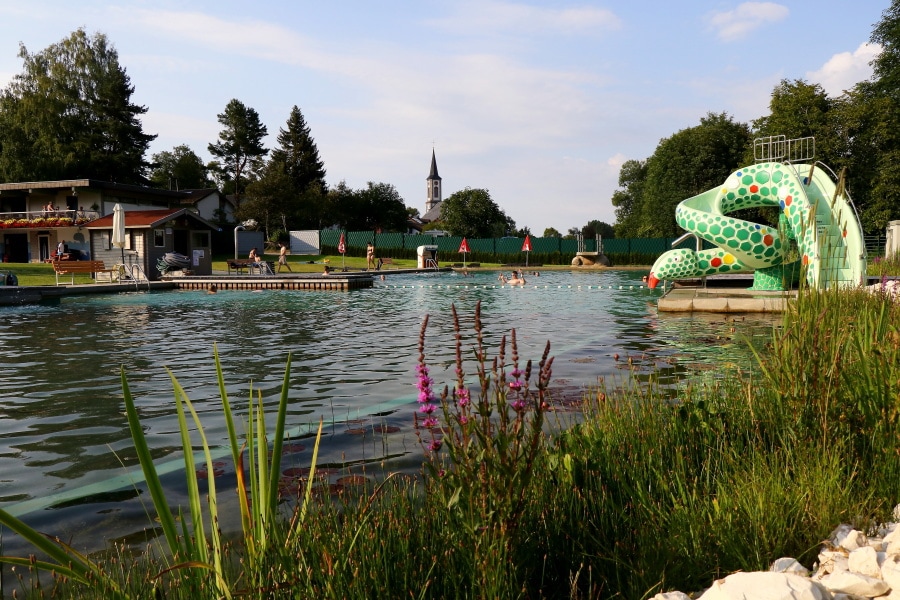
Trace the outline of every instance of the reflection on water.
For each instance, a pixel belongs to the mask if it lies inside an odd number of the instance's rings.
[[[495,349],[500,337],[516,327],[521,358],[538,360],[547,340],[551,341],[558,398],[577,397],[601,378],[622,378],[628,371],[642,377],[657,371],[663,383],[672,383],[691,364],[751,363],[752,359],[741,337],[770,333],[770,322],[749,319],[733,323],[720,316],[656,314],[657,292],[639,289],[641,272],[609,271],[589,273],[550,272],[531,278],[526,288],[498,288],[494,274],[391,276],[371,289],[351,292],[227,291],[213,295],[192,291],[67,298],[57,305],[3,308],[0,324],[0,363],[0,507],[41,506],[38,500],[106,481],[136,464],[124,413],[119,370],[124,366],[153,454],[164,462],[178,457],[179,442],[168,369],[176,376],[201,414],[212,444],[226,443],[212,356],[213,343],[218,346],[231,403],[242,415],[251,385],[269,403],[277,402],[287,358],[291,356],[289,427],[296,436],[306,435],[321,416],[327,425],[321,460],[339,466],[368,464],[370,470],[417,472],[421,453],[412,430],[412,415],[416,407],[413,376],[419,327],[425,314],[431,314],[426,346],[433,377],[441,386],[453,380],[453,336],[450,306],[455,303],[461,315],[467,344],[472,341],[473,307],[481,300],[488,348]],[[101,526],[84,503],[67,500],[66,525],[75,533]],[[99,486],[93,505],[105,524],[111,512],[128,512],[118,496]],[[310,451],[304,450],[286,460],[288,468],[308,465]],[[58,534],[59,517],[33,515]],[[183,474],[172,477],[172,495],[177,499]]]

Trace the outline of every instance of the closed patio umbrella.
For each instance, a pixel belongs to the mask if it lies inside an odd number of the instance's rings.
[[[112,245],[121,249],[122,255],[122,264],[125,265],[124,253],[124,249],[126,242],[126,235],[124,210],[118,202],[113,209],[113,220]]]

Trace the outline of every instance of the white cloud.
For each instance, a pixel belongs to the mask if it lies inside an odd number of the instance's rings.
[[[606,162],[609,167],[614,169],[618,173],[621,169],[622,165],[629,159],[623,153],[618,153],[608,158]]]
[[[610,10],[585,6],[581,7],[561,9],[552,9],[516,3],[496,1],[463,2],[457,6],[458,11],[455,15],[430,22],[445,30],[463,33],[494,31],[512,31],[522,33],[549,32],[572,33],[592,32],[598,30],[616,30],[622,27],[622,20]]]
[[[809,82],[820,84],[830,96],[838,96],[858,83],[869,79],[873,71],[869,63],[880,54],[882,47],[876,44],[863,43],[853,52],[845,52],[834,55],[818,70],[807,73],[806,77]]]
[[[281,26],[261,21],[247,20],[228,20],[197,12],[137,10],[133,11],[123,11],[119,18],[132,20],[147,29],[178,39],[180,44],[196,44],[223,52],[248,56],[285,63],[328,68],[329,65],[320,65],[321,55],[308,39]]]
[[[789,15],[789,9],[782,5],[771,2],[746,2],[737,6],[734,10],[715,13],[708,18],[709,28],[713,30],[719,39],[726,42],[736,41],[744,38],[752,32],[767,24],[785,20]]]

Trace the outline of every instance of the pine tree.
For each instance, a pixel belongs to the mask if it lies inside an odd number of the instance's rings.
[[[208,144],[208,151],[220,161],[219,167],[225,182],[225,192],[231,191],[235,197],[236,203],[240,205],[240,197],[248,180],[252,180],[263,164],[263,158],[269,151],[264,147],[262,141],[267,134],[267,129],[260,121],[258,113],[252,108],[246,106],[237,99],[232,99],[226,106],[225,111],[217,115],[219,123],[224,127],[219,136],[220,142]]]
[[[313,185],[316,191],[323,195],[327,193],[324,164],[320,158],[318,150],[300,109],[295,105],[291,111],[285,128],[280,129],[277,139],[280,148],[273,150],[271,157],[272,162],[282,165],[283,170],[293,182],[296,191],[302,195]]]

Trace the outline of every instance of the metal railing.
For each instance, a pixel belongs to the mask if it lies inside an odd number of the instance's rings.
[[[38,210],[36,211],[21,211],[0,213],[0,227],[7,228],[15,227],[24,228],[57,227],[75,226],[95,220],[102,216],[95,210]]]
[[[785,135],[780,135],[754,139],[754,162],[786,162],[791,163],[812,160],[815,156],[815,137],[809,137],[787,140]]]

